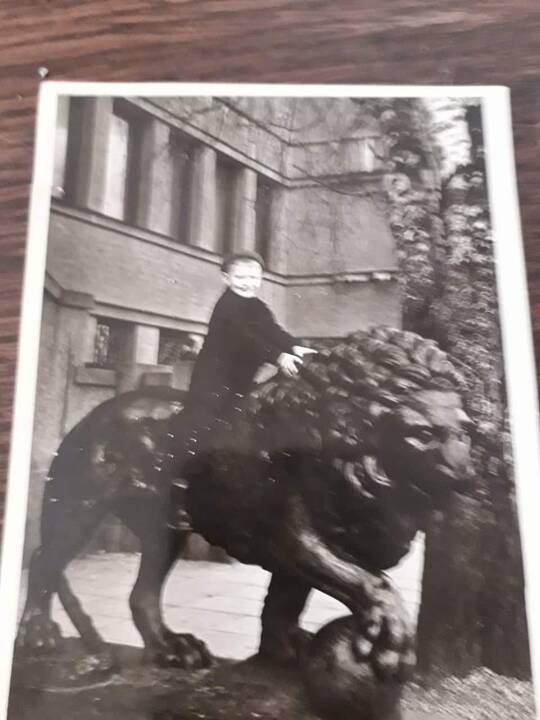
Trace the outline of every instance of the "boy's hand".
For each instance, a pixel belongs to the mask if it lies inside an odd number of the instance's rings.
[[[307,355],[313,354],[317,354],[318,352],[317,350],[312,348],[303,346],[295,345],[292,349],[294,354],[299,357],[302,358]]]
[[[282,371],[287,377],[292,377],[298,375],[298,365],[302,365],[302,359],[295,355],[288,353],[281,353],[277,359],[277,363],[279,367]]]

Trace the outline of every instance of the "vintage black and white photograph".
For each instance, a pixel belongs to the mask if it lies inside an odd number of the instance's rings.
[[[492,190],[499,183],[512,211],[512,178],[493,171],[497,149],[512,143],[510,134],[485,142],[491,110],[483,89],[367,93],[351,88],[329,94],[261,88],[220,94],[219,90],[120,92],[103,84],[99,92],[52,83],[45,125],[37,132],[44,165],[35,186],[23,326],[36,349],[18,356],[35,374],[19,372],[16,394],[29,442],[14,430],[9,499],[3,559],[3,600],[18,610],[8,630],[6,700],[8,720],[75,718],[79,720],[427,720],[534,719],[530,621],[527,611],[520,496],[515,450],[521,419],[511,412],[508,358],[529,352],[507,341],[511,321],[500,312],[505,266],[500,261]],[[535,396],[533,374],[517,378]]]

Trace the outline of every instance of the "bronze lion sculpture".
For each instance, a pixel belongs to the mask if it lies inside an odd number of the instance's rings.
[[[432,507],[444,507],[452,492],[467,482],[471,469],[468,418],[461,405],[461,376],[436,344],[409,332],[379,327],[328,345],[306,362],[298,379],[277,377],[256,388],[223,425],[212,448],[196,456],[186,468],[187,493],[160,468],[182,408],[182,393],[168,388],[150,388],[123,394],[97,407],[66,435],[53,461],[46,486],[42,516],[42,543],[31,559],[27,600],[18,635],[18,648],[32,652],[56,649],[61,634],[50,616],[51,597],[56,592],[86,645],[94,654],[104,650],[102,640],[69,587],[63,570],[107,514],[116,514],[141,540],[140,570],[129,600],[133,619],[143,639],[147,660],[191,669],[207,665],[211,658],[203,643],[191,635],[175,633],[164,623],[160,608],[161,588],[190,531],[176,523],[176,511],[187,509],[193,529],[243,562],[259,564],[272,573],[261,619],[260,656],[280,662],[295,660],[303,637],[297,622],[312,588],[319,589],[348,605],[358,629],[354,650],[358,658],[367,659],[378,678],[400,678],[414,660],[411,632],[399,596],[383,572],[401,560]]]

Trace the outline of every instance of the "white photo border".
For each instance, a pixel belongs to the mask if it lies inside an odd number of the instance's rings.
[[[243,97],[476,98],[482,103],[483,125],[490,212],[491,216],[506,379],[509,402],[518,510],[526,583],[525,587],[533,679],[537,704],[540,700],[540,572],[534,549],[540,546],[540,451],[536,376],[513,147],[509,88],[496,86],[325,85],[210,83],[105,83],[52,81],[40,86],[22,302],[14,403],[0,573],[0,619],[4,629],[0,665],[0,719],[7,717],[14,640],[16,634],[18,597],[22,568],[39,351],[42,305],[53,172],[55,124],[58,96],[122,96],[129,97],[234,96]]]

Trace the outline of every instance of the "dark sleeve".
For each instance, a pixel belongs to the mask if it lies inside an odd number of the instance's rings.
[[[262,301],[258,301],[255,314],[247,320],[240,315],[232,314],[227,317],[227,323],[232,337],[240,337],[257,353],[261,363],[266,362],[275,363],[279,355],[284,352],[292,352],[293,345],[297,344],[295,338],[284,330],[276,321],[271,311]]]
[[[264,337],[268,347],[268,349],[272,356],[270,362],[274,362],[282,352],[286,352],[291,353],[294,345],[298,344],[295,338],[286,331],[276,320],[272,312],[265,304],[261,302],[261,313],[264,319],[262,324]]]

